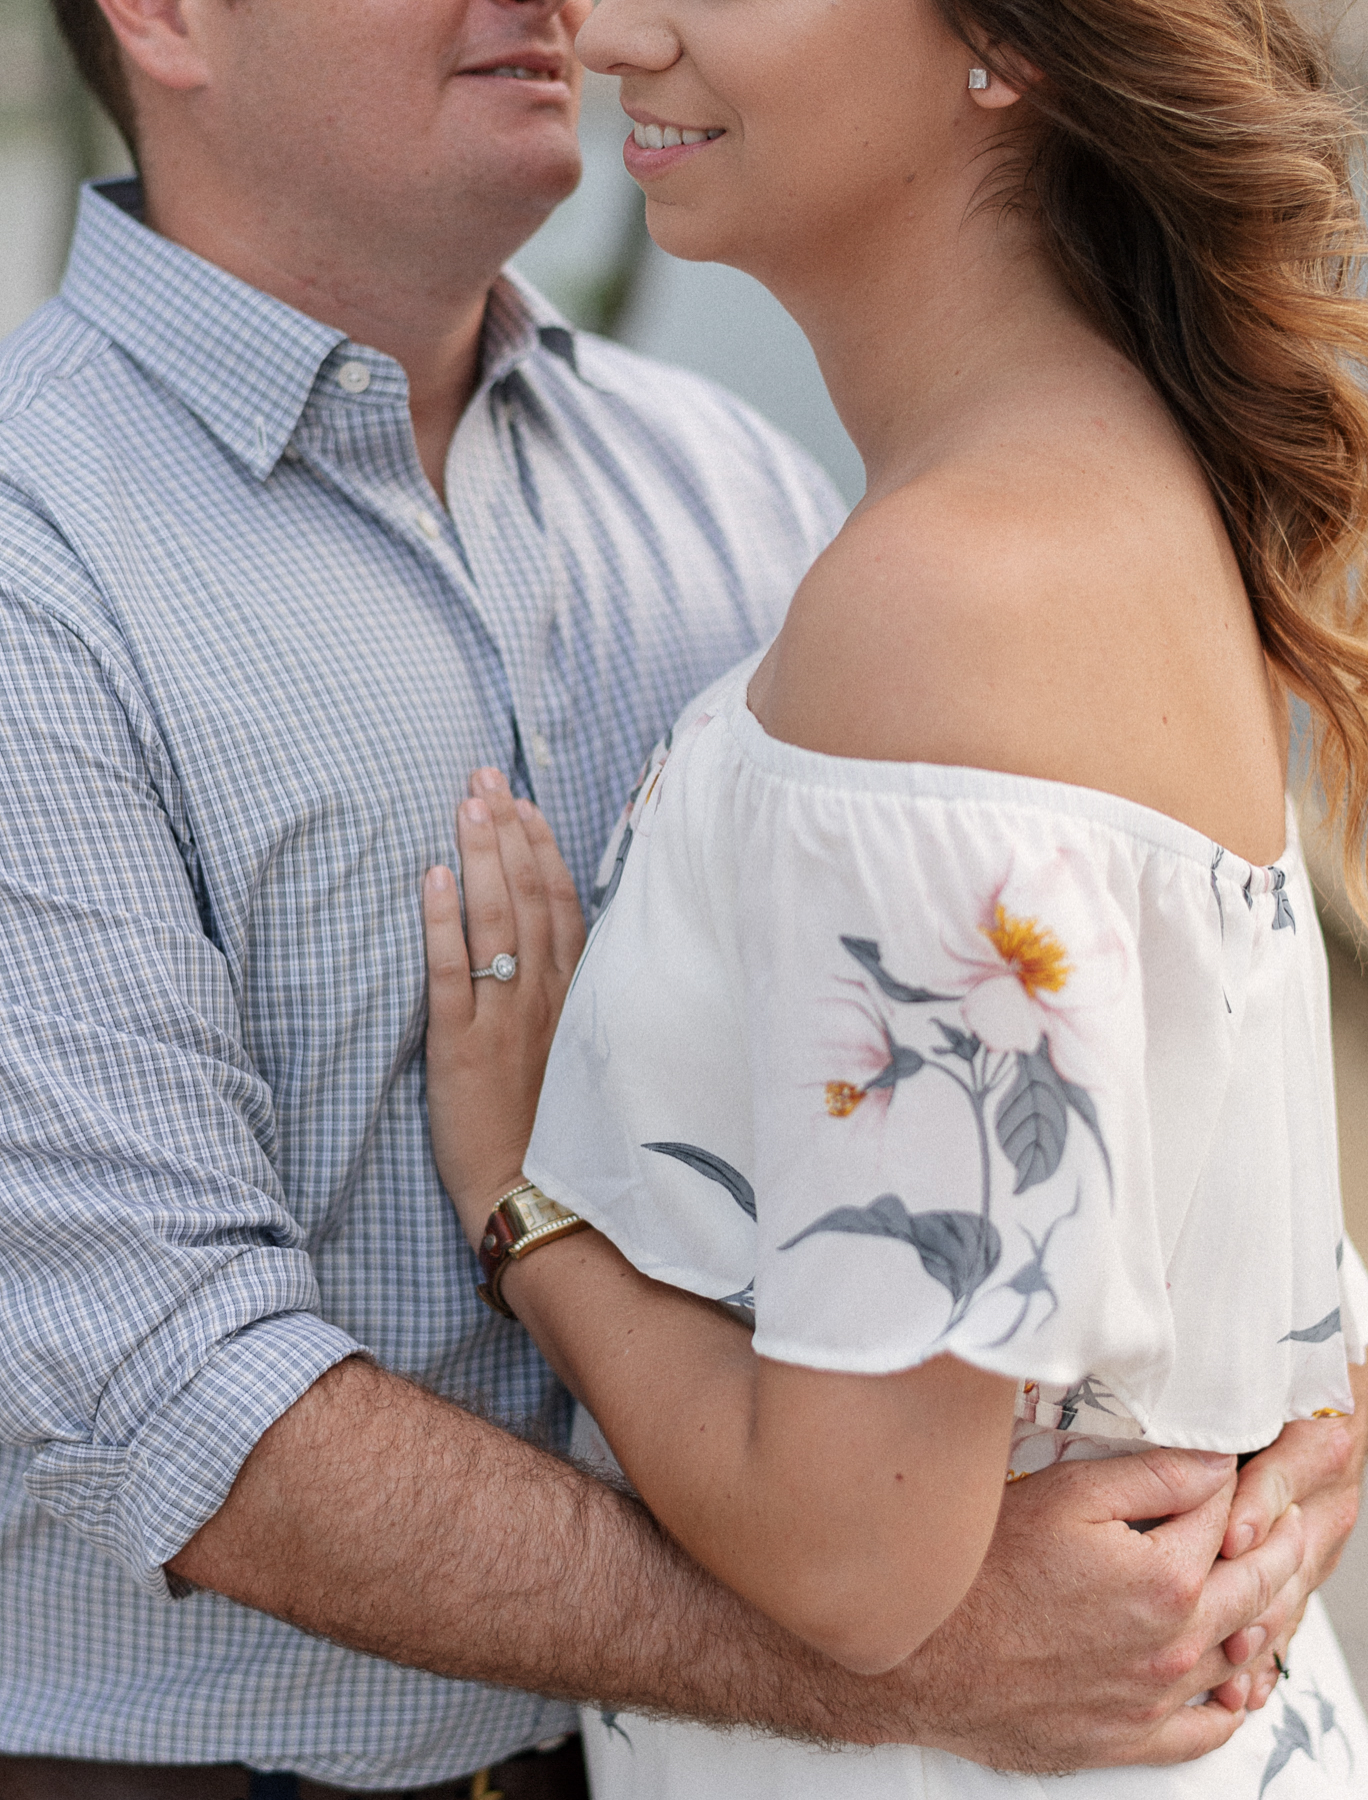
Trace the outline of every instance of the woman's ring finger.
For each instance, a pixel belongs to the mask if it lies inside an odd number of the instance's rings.
[[[493,957],[488,967],[471,971],[471,981],[491,976],[502,984],[511,981],[517,973],[518,961],[516,953],[501,952]]]

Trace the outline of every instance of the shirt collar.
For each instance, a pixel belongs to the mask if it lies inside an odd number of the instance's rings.
[[[63,300],[107,335],[151,376],[172,391],[237,456],[262,479],[273,468],[295,428],[323,361],[347,338],[346,334],[307,317],[149,229],[141,221],[141,190],[135,179],[88,186],[83,190],[70,259],[61,290]]]
[[[260,480],[269,475],[289,442],[324,367],[348,342],[345,333],[310,318],[147,228],[141,221],[142,191],[136,178],[87,185],[82,192],[72,250],[61,290],[64,301],[108,336],[143,369],[177,396]],[[553,355],[578,374],[573,332],[563,317],[522,278],[506,270],[491,288],[484,329],[481,386],[489,386],[538,353]]]
[[[535,288],[511,268],[506,268],[492,287],[487,304],[482,347],[481,385],[492,385],[539,350],[558,358],[578,375],[574,332],[564,317]]]

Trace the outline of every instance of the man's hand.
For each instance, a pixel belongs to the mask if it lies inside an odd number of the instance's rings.
[[[1110,1461],[1066,1463],[1009,1486],[988,1559],[964,1603],[912,1658],[903,1672],[919,1741],[995,1767],[1044,1773],[1131,1763],[1167,1764],[1207,1753],[1226,1741],[1243,1721],[1243,1695],[1272,1663],[1268,1649],[1251,1670],[1237,1671],[1221,1646],[1237,1627],[1261,1618],[1273,1638],[1287,1629],[1304,1600],[1308,1570],[1307,1535],[1296,1509],[1286,1510],[1255,1549],[1235,1561],[1218,1561],[1235,1483],[1235,1459],[1152,1450]],[[1223,1684],[1229,1703],[1187,1704]],[[1145,1533],[1132,1530],[1124,1521],[1161,1517],[1168,1521]]]
[[[1275,1443],[1243,1467],[1221,1549],[1226,1558],[1237,1558],[1264,1543],[1275,1524],[1293,1504],[1300,1507],[1307,1545],[1303,1592],[1288,1625],[1261,1617],[1251,1629],[1234,1634],[1224,1647],[1231,1662],[1243,1664],[1266,1647],[1286,1660],[1291,1636],[1299,1622],[1308,1597],[1334,1570],[1355,1523],[1368,1444],[1368,1366],[1350,1366],[1350,1379],[1357,1410],[1349,1417],[1289,1423]],[[1274,1666],[1256,1677],[1247,1702],[1251,1709],[1264,1705],[1278,1677]],[[1222,1690],[1217,1697],[1229,1703],[1230,1696]]]

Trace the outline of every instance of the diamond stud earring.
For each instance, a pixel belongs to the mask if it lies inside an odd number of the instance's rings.
[[[980,67],[972,67],[969,72],[968,79],[968,89],[972,91],[982,91],[987,89],[989,85],[989,75],[987,69]]]

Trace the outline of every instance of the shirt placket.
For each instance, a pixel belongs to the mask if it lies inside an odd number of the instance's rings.
[[[491,628],[491,610],[481,595],[479,573],[449,515],[442,508],[419,462],[404,379],[396,365],[377,353],[346,344],[321,371],[312,403],[295,437],[294,453],[308,460],[356,504],[375,517],[436,571],[476,666],[477,683],[484,719],[475,755],[512,768],[517,758],[518,736],[510,666],[502,636]]]
[[[512,726],[521,756],[508,771],[557,822],[555,800],[562,734],[543,705],[549,639],[565,580],[554,555],[538,502],[527,427],[520,403],[521,379],[515,371],[492,383],[468,410],[454,439],[446,476],[451,521],[473,579],[473,599],[507,673]]]

